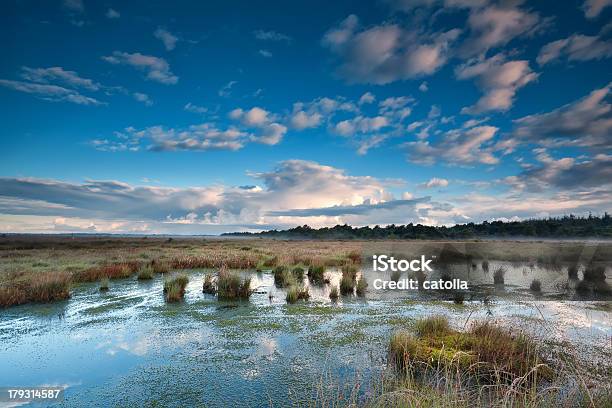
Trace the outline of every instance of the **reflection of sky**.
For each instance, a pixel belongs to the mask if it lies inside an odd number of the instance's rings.
[[[331,353],[330,367],[350,367],[356,369],[367,363],[357,356],[371,349],[384,354],[380,341],[348,346],[343,351],[336,348],[322,349],[314,348],[311,336],[343,336],[338,328],[342,323],[367,321],[369,326],[388,330],[385,319],[393,317],[413,318],[440,313],[448,314],[458,327],[466,321],[486,317],[486,310],[479,305],[457,308],[434,304],[405,303],[404,298],[372,299],[343,299],[341,314],[320,315],[316,313],[288,314],[292,308],[285,306],[284,291],[274,288],[272,274],[253,274],[253,287],[260,286],[261,294],[255,294],[250,302],[237,305],[217,301],[214,297],[201,293],[203,273],[191,273],[185,302],[173,305],[164,304],[159,277],[142,287],[135,280],[113,281],[110,294],[99,294],[96,284],[77,287],[71,300],[55,307],[65,311],[65,317],[59,319],[56,312],[38,313],[46,305],[31,305],[9,309],[0,316],[0,385],[70,384],[67,396],[88,394],[99,384],[109,384],[131,378],[145,378],[154,370],[160,378],[169,382],[191,380],[205,372],[218,373],[210,381],[217,382],[222,393],[225,388],[220,385],[235,382],[236,386],[244,386],[244,381],[257,384],[290,375],[301,377],[319,368],[325,356]],[[589,302],[518,302],[508,299],[494,301],[491,307],[494,316],[514,327],[523,326],[550,339],[567,340],[597,353],[609,345],[612,329],[609,312],[585,309]],[[311,286],[312,299],[306,306],[328,306],[327,287]],[[181,372],[180,377],[172,378],[162,368],[173,365]],[[340,272],[330,272],[332,284],[338,284]],[[269,289],[276,294],[272,306],[267,298]],[[263,323],[259,329],[248,328],[248,323]],[[280,328],[270,328],[269,322],[279,322]],[[253,384],[252,392],[259,388]]]

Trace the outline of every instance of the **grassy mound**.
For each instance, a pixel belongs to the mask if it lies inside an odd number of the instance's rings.
[[[172,277],[165,280],[163,292],[164,292],[165,300],[168,302],[178,302],[182,300],[184,296],[186,286],[189,281],[187,275],[177,275]]]
[[[226,300],[241,299],[245,300],[249,299],[252,293],[250,286],[251,278],[241,278],[239,274],[235,272],[232,272],[222,268],[219,273],[217,283],[217,290],[218,298]]]
[[[416,336],[406,331],[395,332],[389,343],[389,363],[399,372],[414,376],[430,374],[440,370],[448,370],[462,373],[464,378],[475,380],[479,383],[497,384],[510,382],[520,377],[549,378],[552,372],[543,362],[533,341],[520,333],[516,334],[489,322],[475,322],[467,332],[460,332],[452,329],[444,317],[430,317],[416,322]]]

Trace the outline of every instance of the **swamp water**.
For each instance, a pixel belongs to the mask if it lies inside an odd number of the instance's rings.
[[[284,290],[275,287],[272,274],[267,272],[241,271],[252,278],[251,287],[256,290],[249,302],[219,302],[214,296],[201,293],[205,270],[185,271],[190,280],[183,303],[165,304],[162,291],[163,278],[159,275],[150,281],[139,281],[134,278],[111,281],[109,292],[100,292],[97,284],[84,284],[74,287],[70,300],[48,304],[23,305],[0,311],[0,384],[19,386],[61,386],[65,388],[65,399],[54,406],[84,407],[101,406],[280,406],[308,402],[320,392],[334,394],[338,387],[350,387],[356,380],[364,384],[385,368],[387,341],[394,330],[408,327],[418,318],[435,314],[445,314],[454,326],[462,329],[473,319],[494,318],[510,327],[526,330],[538,338],[556,344],[572,344],[595,368],[610,370],[612,328],[610,302],[579,301],[574,292],[562,283],[568,282],[566,267],[551,268],[525,264],[491,262],[487,273],[478,262],[475,268],[465,263],[449,264],[444,270],[461,279],[468,276],[476,294],[486,294],[486,301],[467,299],[464,305],[454,305],[448,294],[418,291],[377,291],[372,288],[374,278],[389,279],[390,274],[362,271],[370,286],[365,297],[341,297],[337,304],[329,301],[329,287],[339,283],[341,272],[328,269],[329,285],[310,286],[311,300],[287,306]],[[492,285],[492,272],[499,265],[506,269],[504,287]],[[528,290],[534,277],[542,281],[542,294],[536,295]],[[368,393],[366,385],[359,392]]]

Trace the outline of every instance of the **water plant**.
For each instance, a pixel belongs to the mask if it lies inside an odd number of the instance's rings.
[[[217,285],[217,293],[219,299],[230,300],[237,299],[244,300],[248,300],[253,292],[250,288],[251,277],[241,278],[239,274],[223,268],[219,271]]]
[[[284,266],[278,266],[273,270],[274,280],[276,286],[281,287],[288,287],[297,284],[297,280],[294,274],[290,272],[288,268]]]
[[[291,285],[287,291],[286,298],[287,303],[295,303],[299,300],[308,300],[310,296],[308,288],[306,287],[295,285]]]
[[[487,260],[483,260],[482,263],[482,268],[484,272],[489,272],[489,261]]]
[[[343,275],[340,281],[340,293],[343,295],[352,295],[354,291],[355,283],[355,281],[348,275]]]
[[[308,270],[308,276],[311,282],[317,284],[322,284],[324,281],[324,273],[325,269],[323,266],[319,265],[311,265]]]
[[[300,282],[303,280],[305,272],[304,270],[305,269],[300,266],[297,266],[292,269],[292,273],[296,279],[297,280]]]
[[[505,281],[504,279],[506,271],[506,268],[502,266],[498,266],[495,270],[493,275],[493,279],[495,284],[501,284],[503,285]]]
[[[362,276],[361,278],[357,280],[356,289],[356,294],[359,296],[364,296],[368,285],[364,277]]]
[[[330,290],[329,296],[331,300],[335,302],[339,297],[339,291],[337,286],[333,286]]]
[[[549,379],[552,375],[552,370],[544,364],[534,341],[520,333],[514,333],[488,321],[473,323],[468,331],[462,332],[452,329],[444,317],[436,316],[416,321],[416,336],[405,330],[398,331],[391,337],[388,348],[389,362],[399,373],[413,376],[440,373],[460,372],[463,380],[472,379],[481,383],[510,383],[517,378],[537,377]],[[446,379],[453,380],[452,374]]]
[[[100,285],[99,290],[102,292],[108,291],[109,289],[109,280],[108,278],[104,278],[100,281]]]
[[[207,274],[204,276],[203,283],[203,293],[211,294],[215,294],[216,290],[213,279],[213,275],[211,274]]]
[[[567,271],[568,273],[568,277],[571,279],[578,279],[578,265],[574,264],[573,264],[569,266],[568,267]]]
[[[152,266],[150,265],[143,265],[138,271],[137,278],[140,280],[148,280],[152,279],[154,274],[154,270]]]
[[[179,274],[166,279],[164,282],[164,286],[163,290],[166,302],[178,302],[182,300],[184,296],[185,290],[189,280],[187,276],[183,274]]]
[[[57,300],[63,300],[70,297],[71,275],[66,272],[40,272],[31,275],[26,279],[0,283],[0,307],[4,307],[31,302],[49,302]]]
[[[605,266],[595,265],[587,265],[584,270],[583,275],[583,279],[590,282],[605,281],[606,279],[605,270]]]
[[[530,285],[530,290],[534,292],[541,292],[541,281],[537,279],[533,279]]]

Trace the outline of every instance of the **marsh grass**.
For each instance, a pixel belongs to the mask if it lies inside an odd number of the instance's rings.
[[[222,268],[219,272],[217,282],[217,292],[219,300],[248,300],[252,294],[252,290],[250,289],[251,277],[242,278],[238,273]]]
[[[415,328],[416,336],[405,330],[394,333],[388,347],[389,363],[399,373],[417,378],[425,378],[434,373],[440,374],[447,370],[452,373],[460,373],[462,381],[468,381],[475,385],[490,384],[511,384],[518,378],[535,380],[551,379],[553,375],[551,368],[546,365],[534,341],[521,333],[514,333],[493,323],[486,321],[473,323],[468,331],[460,332],[452,329],[445,317],[435,316],[416,321]]]
[[[343,275],[340,281],[340,293],[343,295],[353,295],[354,292],[355,282],[349,275]]]
[[[311,265],[308,270],[308,276],[311,282],[315,284],[320,284],[324,283],[325,278],[324,275],[325,270],[324,266],[318,265]]]
[[[493,274],[493,276],[494,284],[498,284],[503,285],[505,281],[505,278],[506,268],[502,266],[498,266],[495,270]]]
[[[203,283],[203,293],[212,294],[214,295],[216,293],[216,289],[214,283],[212,274],[207,274],[204,276]]]
[[[337,286],[333,286],[330,290],[329,297],[334,302],[338,300],[339,296],[339,291]]]
[[[605,281],[606,277],[605,272],[605,267],[603,266],[587,265],[583,273],[583,279],[587,281],[594,282]]]
[[[302,266],[297,266],[292,269],[292,273],[298,282],[301,282],[304,278],[305,273],[304,268],[300,267]]]
[[[295,285],[293,285],[287,290],[286,299],[287,303],[291,304],[295,303],[299,300],[308,300],[310,297],[309,291],[307,287]]]
[[[175,302],[180,302],[183,298],[185,293],[185,289],[187,285],[189,280],[187,276],[183,274],[167,278],[164,282],[164,287],[163,291],[165,296],[165,300],[170,303]]]
[[[153,259],[155,260],[151,261],[150,267],[151,267],[154,273],[159,274],[165,273],[169,272],[170,269],[168,263],[167,263],[163,261]]]
[[[68,299],[70,295],[71,275],[66,272],[39,272],[31,275],[24,275],[11,282],[4,282],[0,287],[0,307],[6,307],[31,302],[39,302],[43,303],[58,300]]]
[[[99,289],[101,292],[105,292],[109,290],[109,280],[108,278],[104,278],[100,281],[100,285]]]
[[[489,272],[489,261],[487,260],[483,260],[481,265],[484,272]]]
[[[568,278],[576,280],[577,278],[578,280],[578,265],[574,264],[573,264],[569,266],[567,270],[568,274]]]
[[[290,271],[286,266],[277,266],[273,271],[275,286],[282,288],[297,285],[298,281],[296,278],[295,274]]]
[[[401,271],[397,270],[391,273],[391,277],[390,277],[392,281],[398,282],[401,278]]]
[[[154,274],[154,270],[152,266],[150,265],[143,265],[138,271],[137,276],[138,280],[149,280],[153,279]]]
[[[356,289],[356,294],[359,296],[365,296],[368,284],[363,276],[361,278],[357,280]]]
[[[541,281],[537,279],[533,279],[530,285],[530,290],[537,293],[541,292]]]

